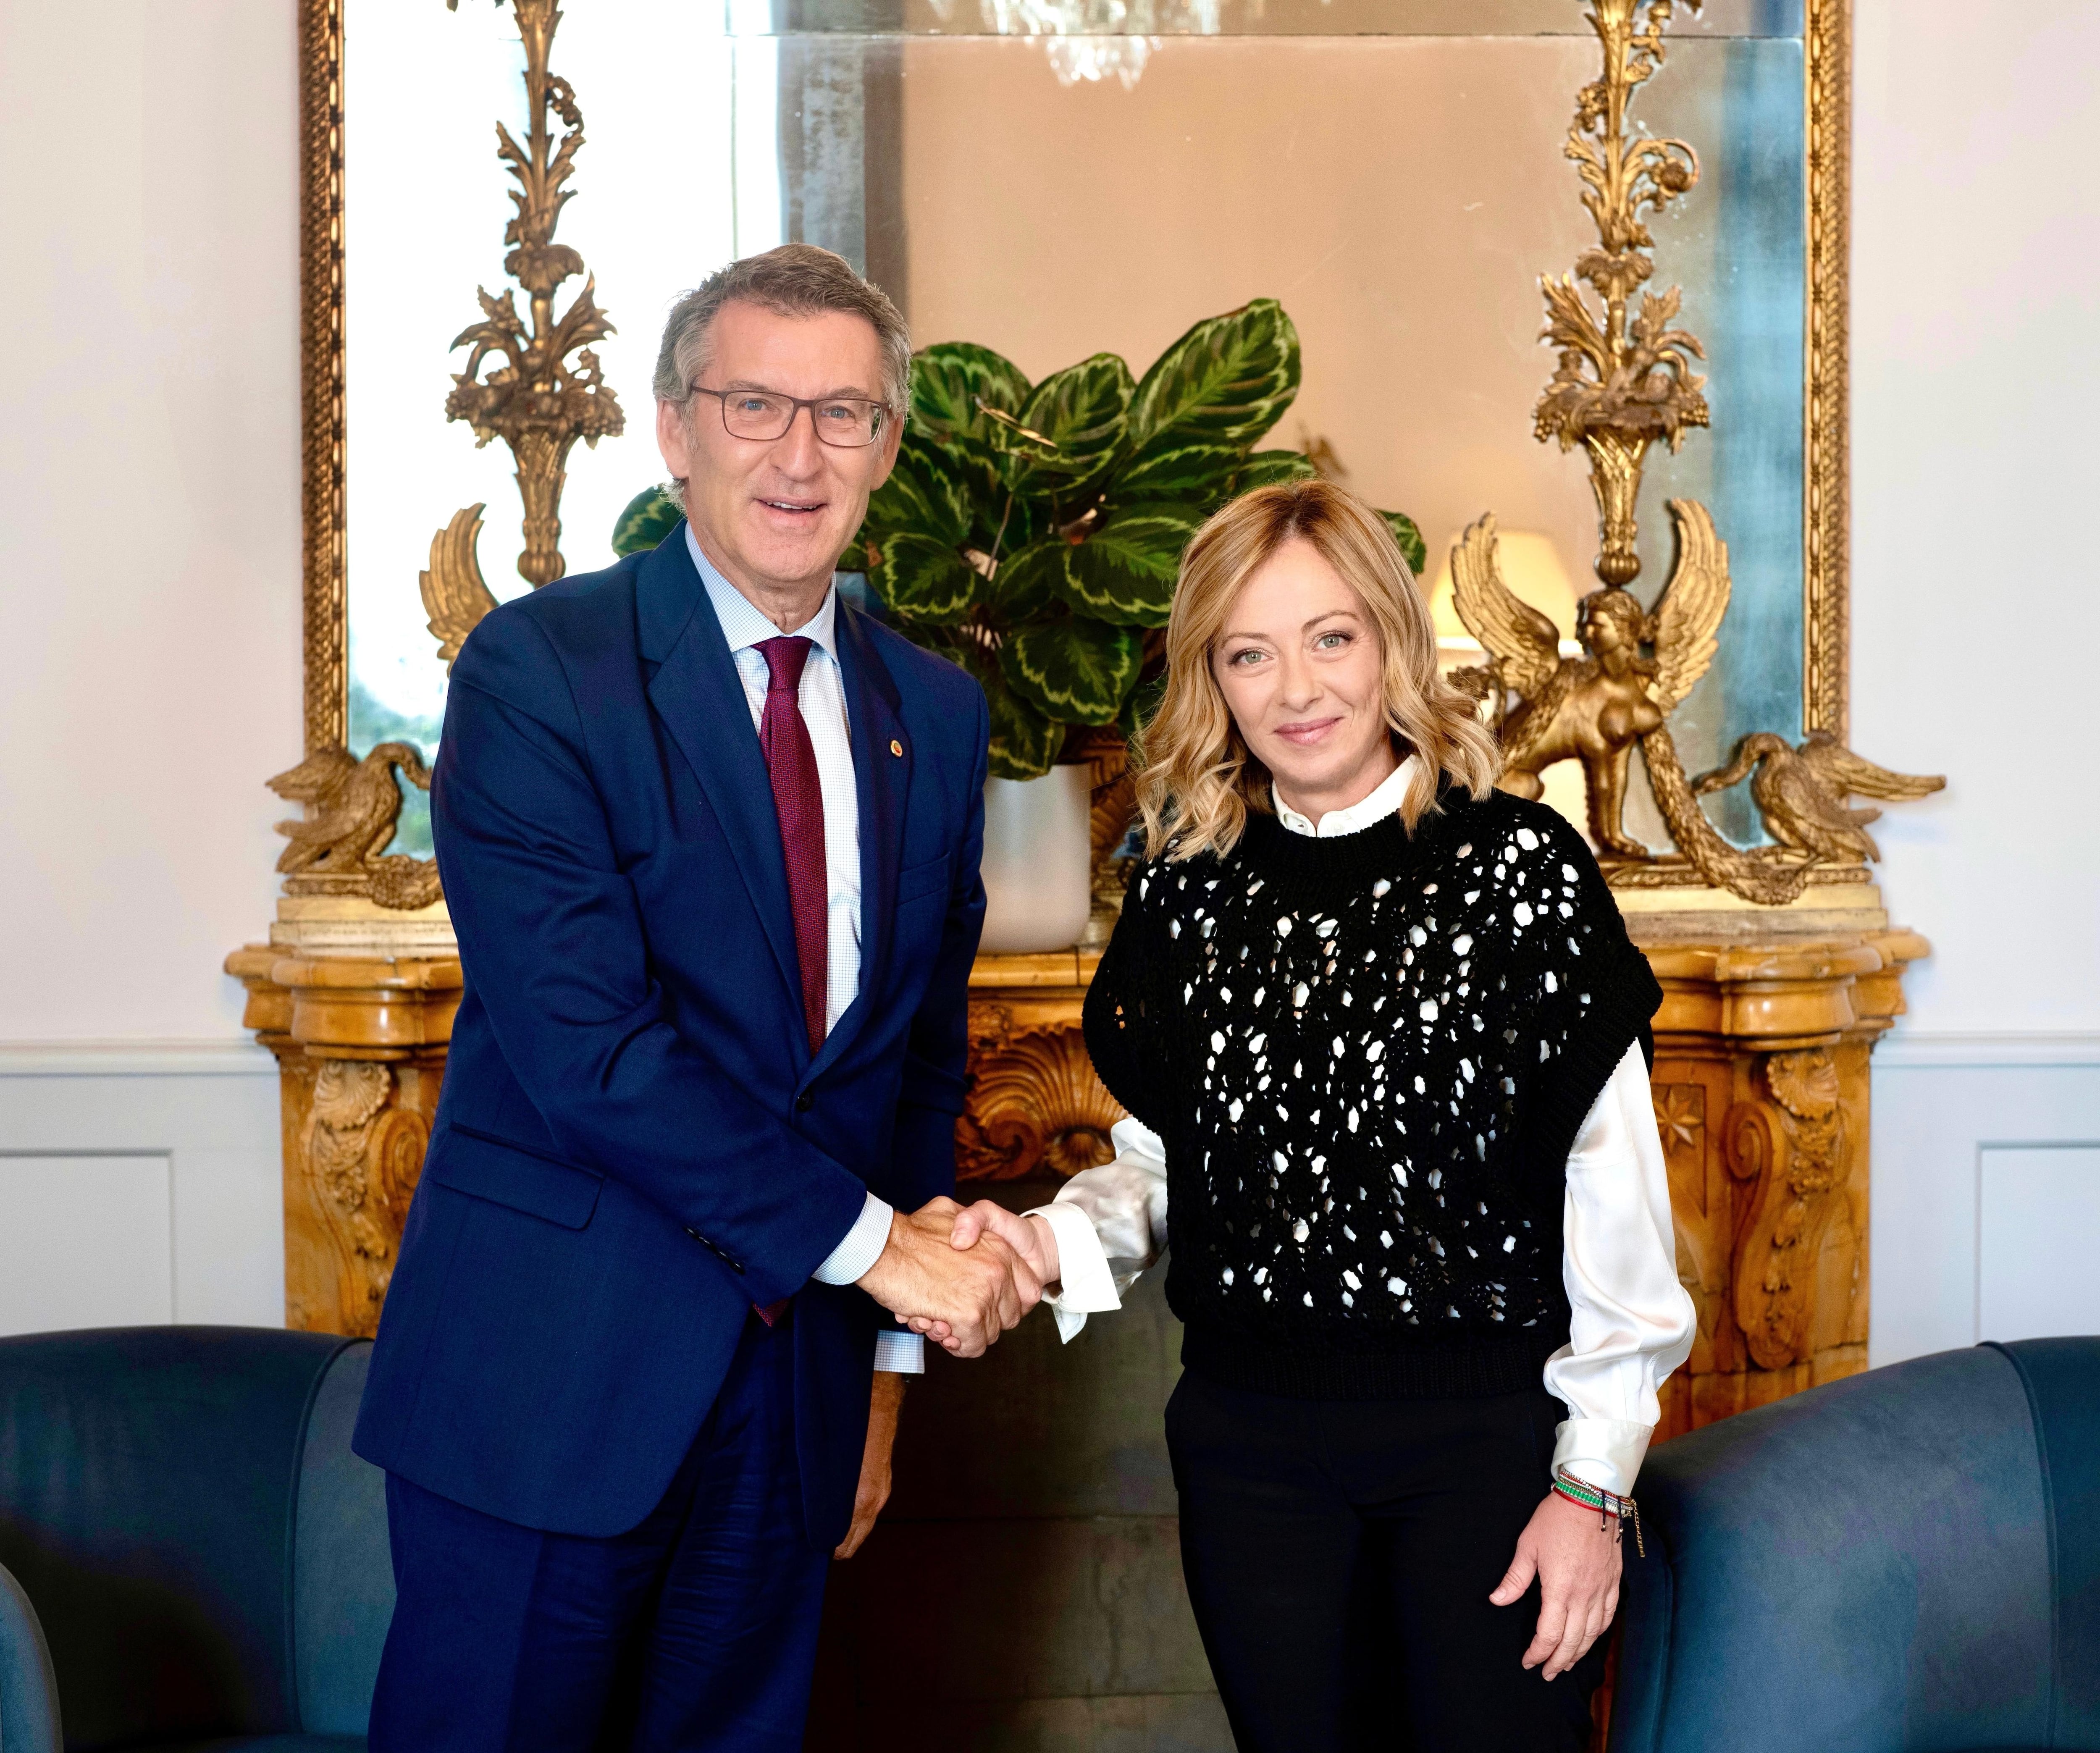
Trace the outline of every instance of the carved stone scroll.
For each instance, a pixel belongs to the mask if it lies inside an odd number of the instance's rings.
[[[1740,1104],[1728,1118],[1727,1145],[1731,1173],[1754,1190],[1749,1227],[1738,1256],[1735,1288],[1736,1314],[1753,1358],[1761,1368],[1780,1369],[1802,1361],[1818,1250],[1850,1180],[1837,1064],[1830,1049],[1817,1048],[1767,1056],[1761,1075],[1771,1100]]]

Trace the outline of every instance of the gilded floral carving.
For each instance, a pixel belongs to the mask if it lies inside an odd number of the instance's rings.
[[[318,1062],[300,1152],[302,1166],[336,1245],[342,1296],[339,1330],[366,1337],[374,1333],[390,1278],[402,1226],[420,1174],[428,1142],[428,1123],[416,1110],[395,1105],[396,1082],[390,1066],[373,1061],[327,1059]]]

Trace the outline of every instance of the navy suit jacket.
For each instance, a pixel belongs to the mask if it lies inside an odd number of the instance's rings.
[[[658,1503],[709,1411],[752,1307],[793,1295],[797,1442],[808,1537],[827,1548],[848,1528],[865,1436],[879,1306],[862,1291],[810,1280],[874,1192],[906,1212],[954,1187],[953,1123],[964,1091],[967,978],[982,925],[981,847],[988,709],[975,681],[840,603],[836,622],[858,789],[863,905],[861,991],[813,1058],[806,1041],[781,841],[765,763],[728,646],[678,528],[658,549],[515,599],[487,615],[457,660],[431,793],[435,840],[465,978],[431,1141],[383,1314],[354,1443],[359,1455],[435,1493],[514,1524],[602,1538],[635,1526]]]

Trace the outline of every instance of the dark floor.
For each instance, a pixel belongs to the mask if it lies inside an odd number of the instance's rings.
[[[1179,1371],[1180,1334],[1156,1275],[1140,1282],[1118,1314],[1095,1318],[1070,1347],[1061,1346],[1048,1310],[1037,1313],[982,1359],[964,1362],[936,1352],[905,1402],[892,1504],[860,1556],[833,1570],[807,1747],[814,1753],[1231,1753],[1232,1743],[1187,1603],[1178,1552],[1175,1497],[1162,1434],[1162,1411]],[[1055,1186],[1016,1186],[999,1196],[1017,1210],[1048,1199]]]

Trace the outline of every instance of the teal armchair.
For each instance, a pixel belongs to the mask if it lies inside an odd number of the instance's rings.
[[[351,1453],[349,1443],[371,1348],[368,1342],[271,1330],[186,1327],[59,1333],[0,1340],[0,1746],[8,1753],[77,1753],[134,1749],[180,1753],[362,1753],[373,1680],[394,1602],[382,1474]]]
[[[1639,1486],[1648,1556],[1626,1555],[1622,1647],[1610,1744],[1613,1753],[2032,1753],[2042,1749],[2100,1751],[2100,1338],[2035,1340],[1925,1357],[1842,1380],[1674,1439],[1651,1453]]]

